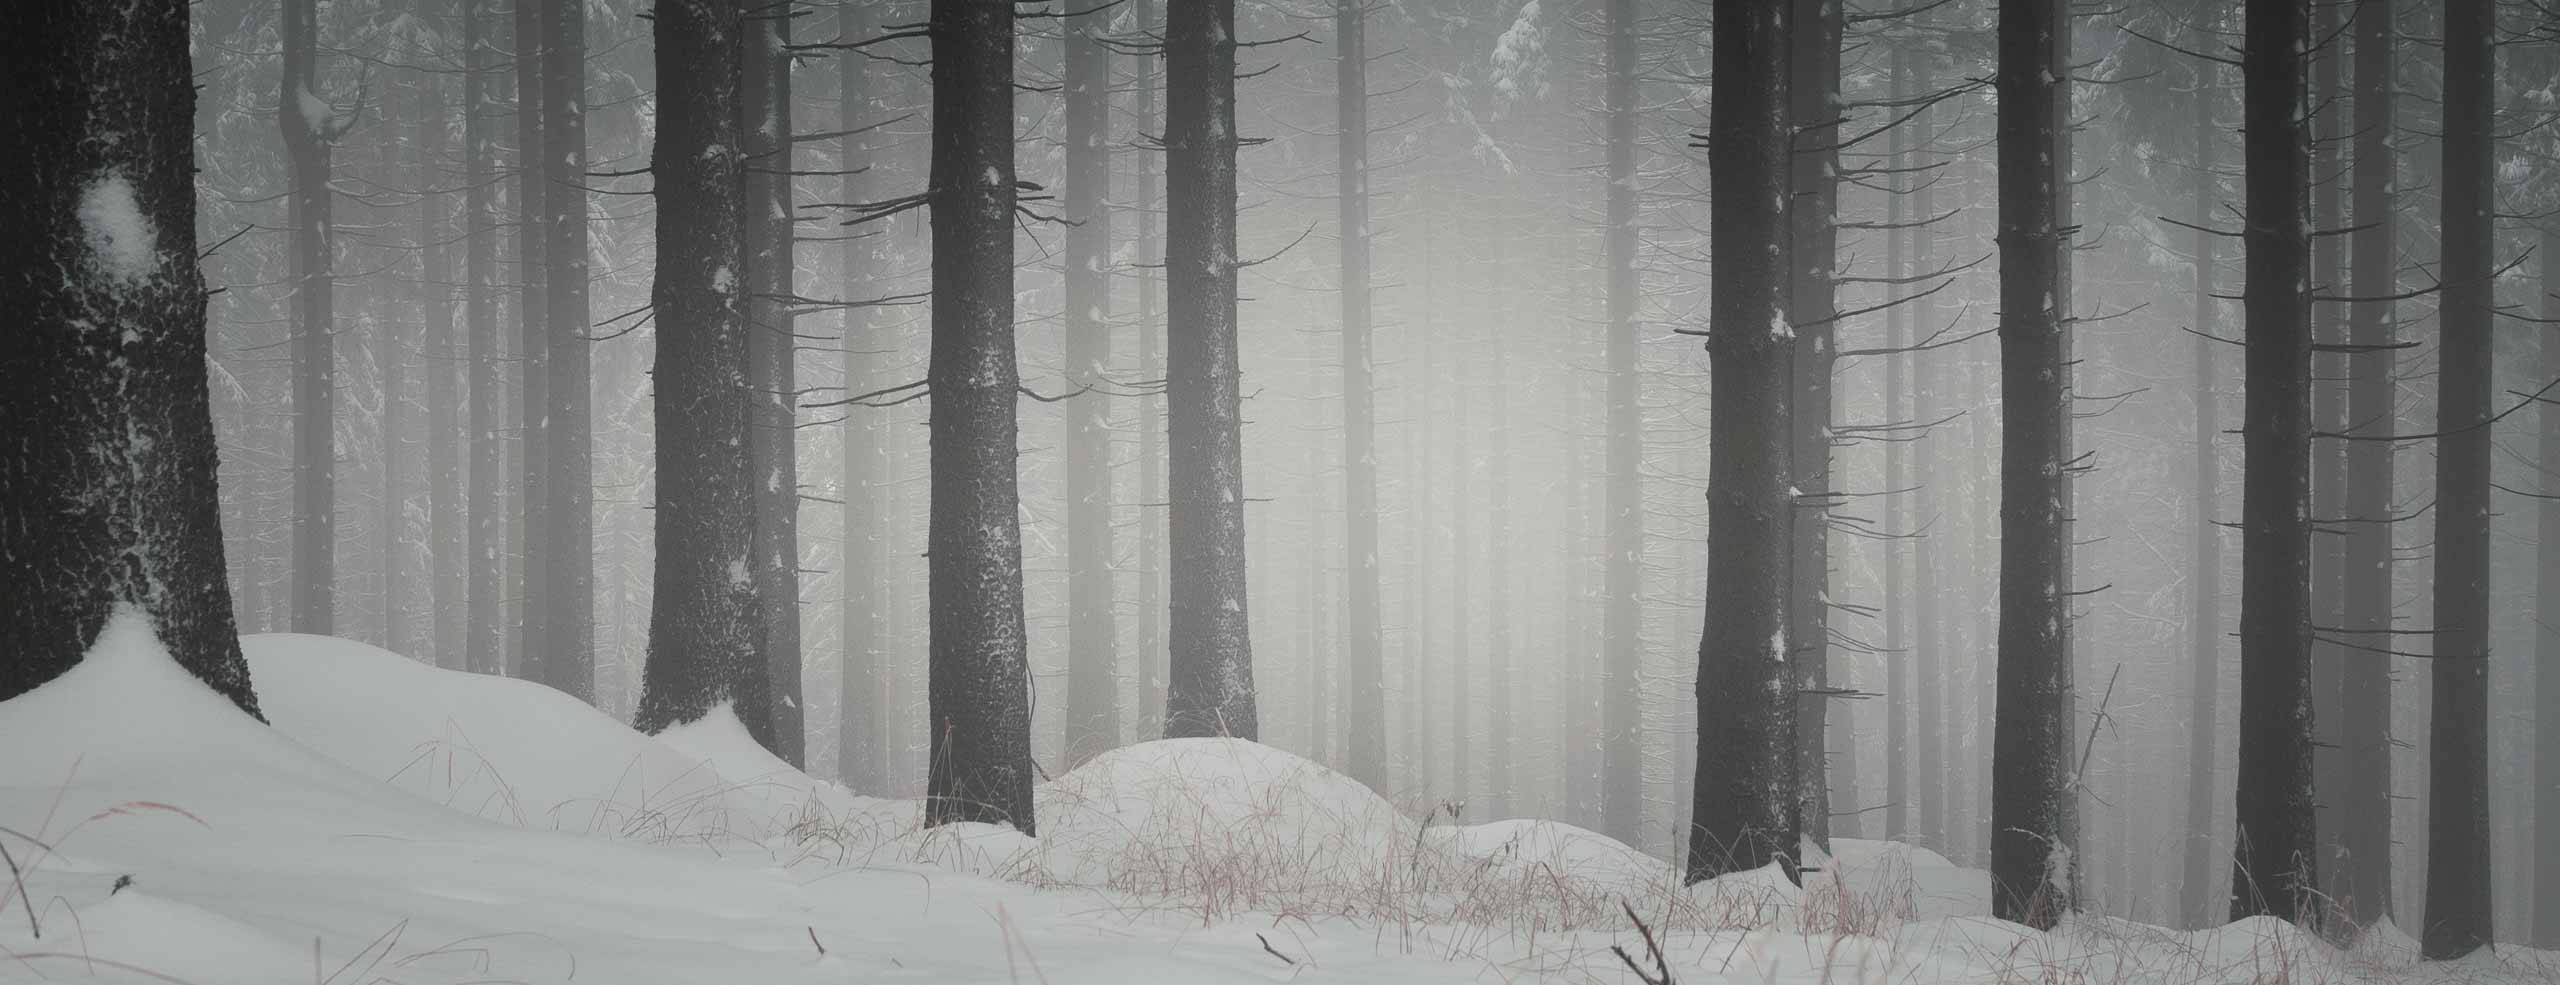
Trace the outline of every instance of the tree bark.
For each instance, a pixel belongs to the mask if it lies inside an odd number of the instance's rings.
[[[2073,670],[2068,633],[2070,372],[2065,314],[2059,299],[2066,237],[2059,209],[2064,162],[2056,120],[2064,66],[2057,43],[2063,11],[2058,0],[2001,4],[1998,25],[1998,133],[2001,379],[2004,402],[2001,478],[2001,548],[1991,868],[1995,916],[2047,930],[2076,906],[2077,793],[2074,787]]]
[[[933,154],[930,185],[932,230],[931,505],[929,552],[931,757],[928,777],[927,824],[961,821],[1009,824],[1035,835],[1016,460],[1018,371],[1013,326],[1013,226],[1016,201],[1013,150],[1013,28],[1011,7],[977,0],[933,0],[930,27],[932,40]]]
[[[1167,78],[1166,100],[1168,335],[1167,400],[1172,578],[1167,738],[1226,735],[1255,740],[1258,726],[1248,621],[1241,450],[1241,401],[1237,323],[1235,68],[1234,0],[1200,0],[1169,5],[1165,33]]]
[[[1711,461],[1708,482],[1708,556],[1704,625],[1699,647],[1697,767],[1685,870],[1690,883],[1775,862],[1793,881],[1802,819],[1795,755],[1798,690],[1788,632],[1789,579],[1770,576],[1787,569],[1794,507],[1788,463],[1793,386],[1787,368],[1796,343],[1786,295],[1792,154],[1790,5],[1718,0],[1714,8],[1714,62],[1718,69],[1710,110],[1711,249],[1716,260],[1710,304]]]
[[[315,0],[279,0],[283,69],[278,114],[289,175],[290,248],[293,289],[293,496],[292,631],[326,636],[334,630],[335,497],[334,492],[334,297],[331,150],[337,124],[334,109],[317,92],[317,12]]]
[[[543,47],[543,241],[545,330],[549,337],[544,467],[549,472],[542,555],[546,556],[541,662],[545,683],[592,705],[595,701],[593,470],[588,324],[590,319],[585,127],[585,4],[561,2],[549,5],[546,43]]]
[[[753,9],[747,15],[740,68],[747,159],[741,220],[748,285],[749,375],[753,411],[751,455],[755,474],[756,546],[752,566],[764,624],[764,651],[774,724],[769,751],[798,768],[806,764],[798,574],[799,488],[796,449],[796,338],[793,312],[795,217],[791,99],[789,72],[789,4]]]
[[[1337,143],[1337,190],[1343,383],[1346,594],[1348,628],[1340,692],[1340,725],[1345,731],[1344,762],[1350,775],[1377,790],[1388,788],[1380,578],[1371,269],[1372,237],[1367,165],[1369,130],[1365,32],[1368,0],[1335,0]]]
[[[770,691],[761,649],[763,625],[750,566],[755,520],[751,475],[746,313],[739,214],[742,170],[738,65],[744,27],[739,0],[659,0],[653,22],[660,97],[652,167],[656,184],[658,261],[652,299],[658,343],[654,402],[658,465],[654,516],[657,550],[649,648],[634,726],[647,734],[695,721],[726,704],[758,742],[771,748]]]
[[[2337,732],[2345,764],[2337,787],[2319,794],[2336,802],[2340,829],[2332,899],[2344,918],[2359,927],[2372,926],[2392,913],[2392,660],[2379,654],[2349,653],[2340,664],[2342,694]],[[2350,13],[2355,47],[2352,188],[2351,281],[2348,293],[2362,298],[2394,294],[2397,282],[2393,92],[2394,33],[2392,0],[2363,0]],[[2368,646],[2389,639],[2394,602],[2392,525],[2395,450],[2389,441],[2346,441],[2344,636],[2348,642]],[[2391,301],[2367,301],[2349,306],[2350,342],[2362,349],[2348,358],[2349,391],[2346,419],[2357,434],[2375,436],[2389,433],[2397,419],[2395,367],[2396,312]]]
[[[1109,357],[1112,268],[1110,113],[1113,61],[1102,11],[1065,18],[1064,108],[1066,143],[1062,217],[1070,224],[1065,236],[1065,381],[1071,394],[1062,408],[1068,424],[1066,478],[1068,541],[1068,689],[1066,705],[1066,760],[1070,768],[1121,743],[1118,715],[1118,652],[1113,565],[1113,483],[1109,450],[1112,401],[1103,388]]]
[[[1828,531],[1833,494],[1831,443],[1837,230],[1840,52],[1844,9],[1837,0],[1789,0],[1794,4],[1790,96],[1796,138],[1790,165],[1794,202],[1789,214],[1791,250],[1789,310],[1794,323],[1789,464],[1796,495],[1790,520],[1789,662],[1798,699],[1795,742],[1800,818],[1807,835],[1827,852],[1830,842],[1829,750]]]
[[[0,186],[0,218],[12,232],[0,249],[0,302],[15,323],[9,357],[0,363],[0,511],[0,623],[11,627],[11,658],[0,662],[0,701],[33,690],[80,662],[113,620],[139,618],[177,664],[252,716],[260,714],[235,628],[223,552],[207,359],[206,292],[197,249],[193,151],[195,97],[187,3],[169,0],[112,4],[49,0],[0,7],[0,64],[8,65],[0,115],[13,125],[7,155],[13,179]],[[306,67],[310,50],[307,16],[294,34]]]
[[[2433,960],[2459,957],[2493,942],[2488,742],[2490,402],[2494,384],[2492,332],[2496,312],[2493,279],[2495,51],[2491,0],[2448,0],[2445,9],[2444,135],[2442,142],[2442,326],[2436,490],[2432,704],[2430,713],[2427,866],[2422,953]]]
[[[2345,537],[2338,535],[2346,492],[2348,441],[2315,437],[2310,446],[2310,517],[2323,528],[2310,535],[2310,625],[2331,628],[2326,636],[2315,631],[2308,665],[2314,735],[2313,788],[2323,792],[2343,789],[2345,764],[2339,731],[2344,664],[2351,655],[2335,629],[2344,625]],[[2309,58],[2309,174],[2320,177],[2310,182],[2309,230],[2335,230],[2342,227],[2342,150],[2350,135],[2341,130],[2346,93],[2341,80],[2343,15],[2353,4],[2313,4],[2309,37],[2323,42]],[[2313,431],[2334,436],[2347,428],[2348,365],[2343,351],[2314,349],[2309,374]],[[2311,238],[2308,282],[2335,294],[2344,282],[2342,235],[2324,235]],[[2314,799],[2314,859],[2335,859],[2342,847],[2336,799],[2324,793]],[[2311,341],[2322,348],[2347,343],[2347,328],[2340,304],[2314,301],[2307,304]],[[2317,882],[2318,893],[2333,903],[2339,898],[2334,865]],[[2388,638],[2377,635],[2359,642],[2367,646]]]

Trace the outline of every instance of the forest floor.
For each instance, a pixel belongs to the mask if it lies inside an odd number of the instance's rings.
[[[360,644],[310,637],[251,637],[246,644],[269,729],[246,718],[173,665],[139,619],[119,614],[86,661],[60,679],[0,707],[0,842],[14,876],[0,905],[0,981],[300,985],[555,983],[714,985],[880,982],[1210,985],[1256,982],[1636,982],[1622,949],[1652,981],[1781,985],[1989,982],[2172,985],[2229,982],[2560,983],[2560,954],[2510,948],[2453,963],[2421,964],[2395,932],[2342,952],[2282,924],[2258,920],[2191,934],[2090,917],[2043,935],[1983,917],[1987,881],[1924,850],[1853,840],[1801,891],[1764,870],[1681,889],[1668,866],[1599,835],[1543,821],[1424,827],[1350,780],[1277,750],[1223,739],[1147,743],[1102,756],[1039,790],[1040,839],[977,824],[922,831],[915,803],[856,797],[768,757],[727,714],[652,739],[539,685],[439,671]]]

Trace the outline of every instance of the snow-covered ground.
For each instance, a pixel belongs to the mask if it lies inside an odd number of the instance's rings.
[[[0,844],[23,879],[0,885],[0,981],[312,985],[496,982],[702,985],[883,982],[1211,985],[1233,982],[1635,982],[1610,947],[1646,957],[1623,905],[1660,931],[1677,982],[1830,983],[2557,982],[2560,955],[2512,949],[2445,966],[2419,966],[2394,934],[2344,955],[2279,923],[2251,922],[2191,935],[2093,918],[2039,935],[1984,917],[1987,880],[1924,850],[1852,841],[1801,892],[1767,871],[1682,889],[1666,865],[1595,833],[1539,820],[1426,828],[1346,778],[1274,749],[1217,739],[1149,743],[1107,754],[1038,791],[1043,839],[972,824],[922,831],[917,804],[854,796],[765,755],[725,713],[653,739],[538,685],[442,672],[357,643],[280,635],[246,641],[269,727],[247,719],[171,663],[140,619],[119,614],[88,659],[62,678],[0,707]]]

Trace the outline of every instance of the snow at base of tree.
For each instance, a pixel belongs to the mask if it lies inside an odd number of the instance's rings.
[[[1563,929],[1547,896],[1609,890],[1674,870],[1594,833],[1532,819],[1427,829],[1345,777],[1282,751],[1230,739],[1158,741],[1108,753],[1040,790],[1045,841],[989,824],[922,830],[915,802],[861,798],[788,769],[749,742],[732,714],[645,737],[543,686],[432,669],[362,644],[298,635],[244,640],[273,728],[259,724],[174,664],[138,611],[120,608],[81,665],[0,707],[0,821],[37,911],[32,931],[19,893],[0,900],[0,982],[251,984],[333,981],[812,985],[869,982],[1231,985],[1270,982],[1630,981],[1609,947],[1643,948],[1624,918]],[[1899,844],[1840,840],[1801,891],[1770,870],[1741,873],[1635,905],[1664,937],[1668,965],[1681,983],[1924,985],[1992,981],[2078,981],[2154,985],[2285,980],[2499,985],[2551,981],[2560,955],[2509,948],[2460,962],[2420,965],[2405,935],[2382,927],[2348,953],[2271,919],[2192,934],[2085,916],[2044,935],[1984,916],[1980,874]],[[1298,859],[1316,846],[1343,872],[1386,859],[1357,907],[1296,908],[1304,875],[1253,868],[1254,859]],[[1172,895],[1088,885],[1095,857],[1157,852],[1147,865],[1203,877]],[[1541,895],[1506,890],[1518,873],[1536,873]],[[1894,910],[1906,882],[1917,912]]]

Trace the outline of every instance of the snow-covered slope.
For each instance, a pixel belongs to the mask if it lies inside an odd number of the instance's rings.
[[[1277,751],[1238,742],[1149,743],[1099,758],[1040,792],[1046,839],[975,825],[919,832],[911,804],[859,800],[789,770],[745,744],[734,720],[709,719],[668,739],[644,737],[540,687],[435,671],[356,644],[303,637],[252,640],[254,670],[273,728],[251,720],[173,665],[139,617],[119,613],[87,660],[62,678],[0,706],[0,843],[26,878],[0,885],[0,981],[273,985],[474,982],[791,985],[846,982],[1093,983],[1631,981],[1608,947],[1643,948],[1624,924],[1565,930],[1524,918],[1537,904],[1459,875],[1470,867],[1516,876],[1561,862],[1576,886],[1646,880],[1649,860],[1589,833],[1524,821],[1426,834],[1349,780]],[[2091,918],[2042,935],[1977,916],[1885,920],[1853,933],[1750,927],[1690,930],[1646,900],[1635,905],[1666,932],[1667,962],[1680,982],[1903,985],[2008,980],[2178,985],[2230,981],[2550,982],[2552,973],[2520,970],[2526,952],[2418,969],[2384,941],[2345,957],[2285,926],[2257,921],[2192,936]],[[1899,850],[1842,845],[1848,882]],[[1130,868],[1138,864],[1171,895],[1110,889]],[[1376,911],[1300,904],[1328,898],[1368,899]],[[1944,862],[1908,852],[1916,884]],[[630,823],[655,811],[688,819]]]

